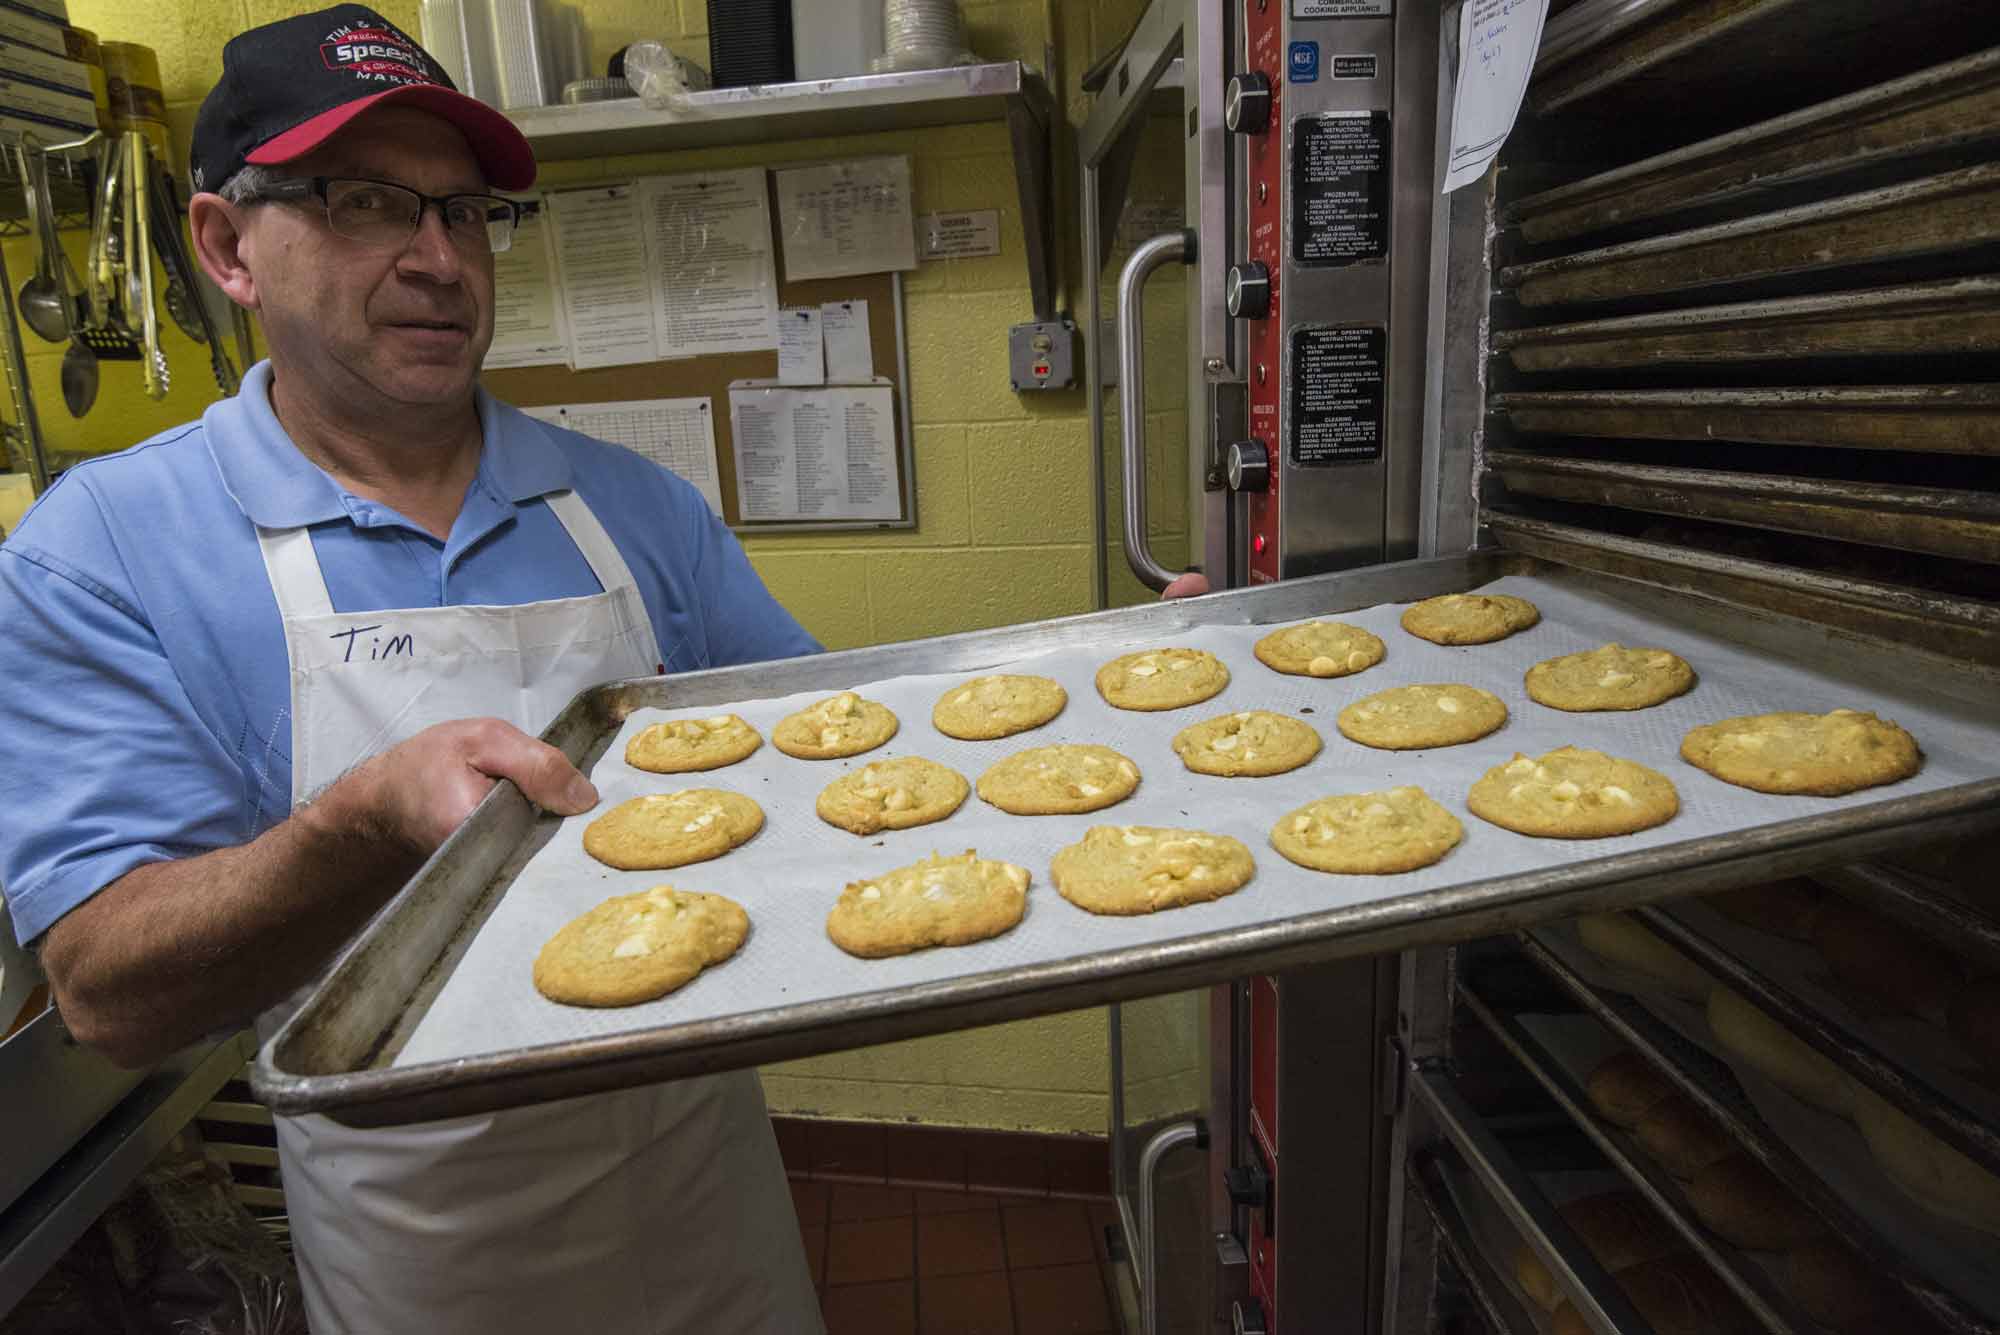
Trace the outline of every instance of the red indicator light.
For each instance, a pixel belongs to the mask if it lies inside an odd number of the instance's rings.
[[[1267,538],[1260,533],[1253,536],[1252,544],[1253,552],[1260,555],[1265,552],[1267,545]]]

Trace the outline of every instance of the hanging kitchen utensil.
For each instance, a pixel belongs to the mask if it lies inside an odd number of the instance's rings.
[[[123,284],[116,256],[122,251],[122,230],[118,205],[125,155],[122,138],[111,134],[100,139],[100,178],[93,193],[94,209],[91,248],[87,261],[92,316],[83,329],[73,335],[72,342],[82,342],[100,360],[128,361],[141,359],[140,347],[125,330],[123,319]]]
[[[129,238],[127,290],[129,295],[136,275],[141,332],[143,384],[148,397],[158,402],[170,391],[170,374],[160,345],[149,227],[143,224],[146,186],[151,168],[148,142],[142,133],[128,133],[127,213]]]
[[[150,211],[162,265],[170,279],[166,300],[169,315],[195,341],[207,346],[217,387],[227,396],[236,393],[240,378],[222,346],[222,339],[198,285],[198,272],[185,247],[179,212],[173,200],[171,183],[163,170],[154,170],[148,183]],[[177,293],[183,310],[176,312]]]
[[[64,403],[72,417],[82,418],[94,404],[99,386],[99,358],[85,338],[85,330],[80,325],[72,330],[72,336],[59,368],[59,382]]]
[[[86,194],[90,224],[90,236],[84,264],[84,288],[90,316],[83,323],[88,327],[101,327],[106,318],[110,301],[109,287],[100,268],[109,216],[107,186],[113,186],[114,141],[110,136],[99,135],[94,146],[95,174],[92,187]]]
[[[41,159],[25,145],[18,143],[14,146],[15,166],[21,182],[35,248],[34,272],[18,292],[22,319],[37,336],[51,342],[64,342],[70,335],[69,300],[54,269],[51,252],[57,244],[49,216],[45,189],[38,184],[35,170]]]

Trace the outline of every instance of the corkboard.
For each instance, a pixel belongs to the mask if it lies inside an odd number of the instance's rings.
[[[572,371],[565,366],[516,367],[485,371],[482,381],[495,398],[522,407],[688,397],[709,397],[715,434],[717,476],[727,524],[746,532],[909,528],[914,525],[914,483],[906,385],[902,383],[901,294],[895,273],[778,283],[779,307],[817,306],[842,300],[866,300],[874,373],[894,385],[897,401],[895,420],[897,491],[902,511],[898,520],[742,521],[738,508],[728,394],[732,381],[777,377],[776,349]]]

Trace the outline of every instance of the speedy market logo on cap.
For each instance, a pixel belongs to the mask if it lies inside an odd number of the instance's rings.
[[[323,61],[329,71],[348,71],[360,80],[399,85],[438,84],[442,81],[433,73],[423,53],[401,33],[389,27],[358,26],[343,24],[328,34],[319,46]]]

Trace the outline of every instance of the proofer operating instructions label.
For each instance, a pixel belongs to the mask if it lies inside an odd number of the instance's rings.
[[[1386,330],[1380,327],[1301,326],[1291,330],[1289,375],[1288,452],[1292,466],[1313,467],[1373,461],[1382,457],[1386,366]]]
[[[1303,265],[1335,266],[1386,258],[1389,244],[1390,150],[1388,113],[1377,111],[1327,114],[1299,118],[1293,122],[1290,168],[1292,181],[1291,246],[1293,262]]]

